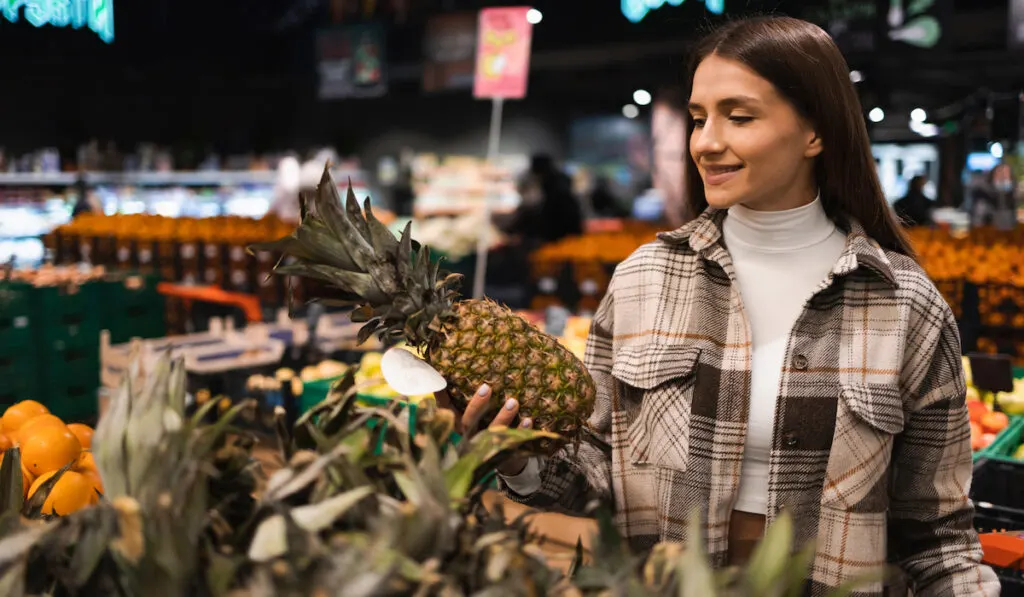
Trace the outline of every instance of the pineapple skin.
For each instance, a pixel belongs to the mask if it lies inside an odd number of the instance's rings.
[[[504,306],[488,300],[466,300],[453,305],[454,318],[447,322],[439,338],[427,352],[427,360],[449,381],[448,389],[453,405],[462,412],[480,385],[486,382],[493,390],[487,414],[483,417],[482,424],[487,425],[508,398],[519,400],[519,416],[533,418],[533,428],[557,433],[566,440],[576,441],[585,426],[594,406],[596,387],[581,361],[554,338],[542,332]]]

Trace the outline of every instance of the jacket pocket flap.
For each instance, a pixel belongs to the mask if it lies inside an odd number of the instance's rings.
[[[612,371],[613,377],[631,386],[641,389],[649,390],[669,381],[686,377],[694,372],[699,360],[700,348],[694,346],[644,344],[619,348],[614,355]]]
[[[905,414],[903,406],[902,396],[899,386],[894,384],[871,384],[841,383],[841,398],[856,417],[877,430],[894,435],[903,431],[905,424]]]

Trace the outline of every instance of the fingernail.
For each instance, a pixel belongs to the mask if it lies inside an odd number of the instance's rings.
[[[510,411],[515,409],[517,405],[517,403],[515,399],[511,399],[511,398],[506,401],[505,405],[505,409]]]
[[[532,425],[532,419],[527,418],[522,421],[520,426],[523,428],[530,428]]]
[[[490,391],[490,387],[486,384],[482,384],[484,385],[481,385],[477,392],[477,396],[482,396],[480,397],[487,395]]]

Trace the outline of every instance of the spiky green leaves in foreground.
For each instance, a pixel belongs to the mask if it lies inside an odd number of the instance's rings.
[[[606,509],[598,509],[599,533],[585,562],[582,550],[568,575],[552,560],[528,523],[528,514],[509,522],[500,509],[483,505],[489,474],[511,450],[537,451],[551,433],[493,428],[453,446],[454,416],[428,400],[420,405],[414,425],[404,405],[372,409],[357,403],[351,372],[337,384],[329,397],[291,428],[279,427],[283,467],[268,478],[257,500],[238,501],[252,494],[247,483],[228,484],[244,469],[252,446],[229,429],[230,418],[202,426],[203,411],[184,417],[174,364],[168,363],[151,373],[160,383],[133,384],[120,396],[128,427],[157,419],[131,415],[135,408],[157,408],[182,415],[180,426],[169,415],[149,429],[160,438],[133,444],[135,433],[107,425],[102,440],[122,449],[166,456],[150,459],[165,475],[147,473],[133,478],[130,456],[103,469],[108,476],[120,475],[125,494],[50,522],[19,520],[0,537],[0,595],[120,595],[144,597],[366,596],[375,595],[466,597],[496,595],[516,597],[543,595],[566,597],[615,595],[777,597],[800,594],[809,572],[809,550],[792,557],[791,527],[785,515],[774,526],[745,569],[711,570],[702,549],[700,516],[692,516],[689,536],[696,539],[691,549],[665,542],[644,555],[630,552]],[[8,452],[0,472],[0,492],[8,486],[16,452]],[[845,586],[836,596],[850,594]]]
[[[533,418],[535,428],[554,432],[566,440],[577,442],[585,428],[596,398],[596,386],[582,363],[554,338],[538,330],[505,307],[486,300],[457,301],[461,277],[440,272],[438,263],[430,259],[429,249],[412,241],[408,225],[398,240],[374,215],[368,199],[361,210],[350,187],[344,206],[328,167],[314,196],[304,204],[303,218],[297,229],[288,237],[252,248],[283,254],[275,270],[278,274],[302,276],[324,281],[339,290],[344,304],[355,307],[351,320],[364,324],[359,333],[360,343],[376,333],[389,340],[405,339],[413,346],[425,348],[425,358],[447,379],[454,406],[461,411],[479,386],[485,382],[493,388],[489,416],[495,415],[509,397],[520,401],[520,416]],[[549,450],[558,449],[559,442],[550,442]]]

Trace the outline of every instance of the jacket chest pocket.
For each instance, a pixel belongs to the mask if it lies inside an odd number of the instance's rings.
[[[686,470],[689,457],[691,409],[700,349],[692,346],[669,346],[648,345],[622,348],[615,352],[612,374],[619,382],[618,413],[620,432],[624,433],[631,464],[652,465],[682,471]]]
[[[894,442],[905,426],[905,415],[900,388],[897,384],[867,384],[841,383],[834,435],[822,497],[822,505],[846,511],[871,512],[885,512],[888,507],[888,482]]]

